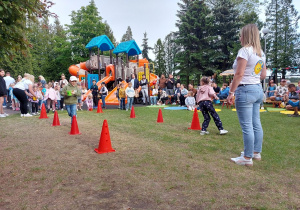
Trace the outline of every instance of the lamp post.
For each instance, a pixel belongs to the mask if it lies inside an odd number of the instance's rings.
[[[264,50],[266,62],[267,62],[267,57],[266,44],[266,40],[267,36],[270,31],[268,28],[264,28],[263,27],[262,32],[264,35],[264,43],[265,45]],[[265,85],[266,84],[264,79],[263,85]],[[277,79],[277,76],[276,77]]]

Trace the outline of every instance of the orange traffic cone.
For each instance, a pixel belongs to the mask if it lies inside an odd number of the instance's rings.
[[[46,111],[46,109],[44,104],[43,102],[40,115],[39,119],[47,119],[48,117]]]
[[[99,144],[98,148],[95,148],[94,151],[100,154],[105,153],[114,152],[116,151],[112,148],[111,143],[109,131],[107,120],[104,120],[102,128],[101,136],[100,137]]]
[[[157,123],[163,123],[163,120],[162,111],[163,110],[159,109],[157,121]]]
[[[135,118],[135,115],[134,106],[132,106],[131,111],[130,118]]]
[[[68,133],[71,135],[80,135],[81,133],[79,131],[77,121],[75,114],[72,119],[71,131]]]
[[[101,105],[102,107],[102,104],[99,99],[98,104],[97,113],[103,113],[102,109]]]
[[[59,119],[57,111],[55,110],[53,122],[52,126],[60,126],[61,125]]]
[[[201,128],[198,115],[197,109],[195,108],[192,121],[191,127],[187,129],[197,130],[201,130]]]

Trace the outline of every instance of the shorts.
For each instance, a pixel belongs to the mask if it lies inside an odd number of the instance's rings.
[[[283,97],[275,97],[275,100],[278,101],[283,101]]]
[[[78,98],[78,103],[82,103],[82,102],[81,98]]]

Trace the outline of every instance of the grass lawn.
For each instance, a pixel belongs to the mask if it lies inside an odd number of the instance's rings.
[[[238,157],[243,148],[242,135],[236,113],[225,107],[219,114],[225,128],[230,132],[221,137],[212,120],[208,130],[210,135],[200,136],[198,131],[188,130],[194,112],[163,110],[164,123],[160,124],[156,123],[158,108],[135,107],[136,119],[129,119],[130,112],[108,109],[102,114],[84,111],[78,113],[78,125],[82,135],[70,136],[70,119],[65,112],[58,112],[62,126],[52,127],[53,114],[49,114],[49,119],[40,120],[36,117],[21,119],[18,114],[0,120],[0,209],[192,209],[300,209],[300,118],[291,118],[279,113],[261,113],[264,135],[262,161],[254,163],[254,167],[243,167],[230,162],[230,157]],[[98,146],[102,125],[104,119],[108,120],[112,146],[117,152],[99,155],[93,151]],[[204,119],[199,112],[200,123]]]

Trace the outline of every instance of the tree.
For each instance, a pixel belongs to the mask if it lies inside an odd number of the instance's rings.
[[[116,44],[116,40],[113,34],[113,32],[111,28],[107,22],[107,21],[104,22],[105,26],[104,31],[105,35],[109,36],[108,37],[115,46]]]
[[[132,31],[130,26],[128,26],[128,27],[125,34],[122,36],[121,42],[130,41],[128,40],[133,40],[133,36]]]
[[[149,57],[148,53],[150,52],[148,51],[154,49],[150,47],[149,48],[147,34],[145,31],[142,45],[143,50],[142,48],[142,54],[143,58],[146,58],[150,63],[151,59]]]
[[[27,49],[31,46],[31,44],[26,36],[26,33],[29,29],[27,25],[28,20],[33,21],[37,21],[37,18],[45,17],[50,14],[49,9],[53,4],[52,2],[47,0],[43,1],[37,0],[18,0],[12,1],[4,0],[0,2],[0,45],[2,49],[1,51],[0,60],[7,56],[12,56],[16,52],[27,53]]]
[[[166,74],[165,61],[165,56],[164,47],[162,43],[161,39],[158,39],[154,47],[155,61],[155,68],[156,74],[160,75],[162,74]]]
[[[235,44],[238,40],[238,33],[241,26],[239,19],[239,12],[235,7],[231,0],[219,0],[215,7],[213,8],[212,13],[213,11],[214,21],[213,34],[215,34],[213,41],[212,40],[211,45],[215,52],[211,54],[211,60],[214,64],[217,69],[224,70],[228,69],[232,67],[233,59],[235,59],[231,56],[236,45]]]
[[[266,27],[270,29],[270,33],[268,35],[268,53],[268,60],[272,67],[277,68],[283,68],[294,65],[297,65],[297,61],[299,58],[299,47],[297,50],[297,46],[299,46],[299,34],[297,33],[298,23],[299,18],[298,13],[294,7],[291,0],[273,0],[268,6],[266,12]]]
[[[164,44],[165,55],[166,71],[167,74],[176,72],[175,71],[175,68],[176,64],[175,59],[176,55],[180,48],[178,46],[175,42],[175,34],[171,32],[171,33],[166,36],[163,44]]]
[[[89,4],[85,7],[81,7],[77,12],[72,11],[71,15],[71,23],[68,27],[68,38],[71,42],[71,48],[74,55],[73,58],[75,62],[79,62],[87,60],[89,56],[89,54],[85,47],[92,38],[105,34],[105,29],[107,26],[102,22],[102,18],[99,14],[98,10],[95,4],[94,0],[91,0]]]

